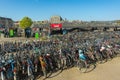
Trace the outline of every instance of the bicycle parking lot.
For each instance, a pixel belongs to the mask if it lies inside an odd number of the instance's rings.
[[[96,70],[95,68],[92,72],[88,73],[82,73],[78,71],[78,68],[73,68],[65,70],[61,73],[58,75],[51,78],[47,78],[46,80],[119,80],[120,79],[119,75],[120,73],[120,69],[119,71],[120,63],[119,65],[120,58],[118,57],[116,58],[115,58],[111,61],[109,61],[103,64],[97,65]],[[41,77],[41,78],[37,80],[42,80],[45,78]],[[52,77],[54,75],[53,73]]]
[[[6,79],[11,80],[29,80],[29,79],[33,80],[39,78],[41,79],[44,76],[45,79],[49,79],[54,80],[54,77],[64,74],[64,71],[67,77],[65,79],[69,79],[69,74],[67,75],[66,72],[67,71],[76,70],[81,73],[85,73],[89,74],[89,72],[94,72],[99,65],[98,64],[102,65],[107,63],[111,61],[115,58],[119,56],[120,52],[120,42],[119,38],[120,32],[118,31],[116,32],[74,32],[63,35],[57,36],[58,35],[52,36],[48,39],[50,40],[36,40],[33,38],[28,38],[30,39],[24,38],[9,38],[1,39],[1,59],[1,79],[4,80]],[[82,58],[81,56],[82,53]]]

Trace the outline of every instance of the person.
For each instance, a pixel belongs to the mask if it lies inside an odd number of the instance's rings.
[[[46,64],[44,60],[43,55],[39,55],[41,56],[39,58],[42,69],[44,77],[46,78],[47,77],[46,68]]]

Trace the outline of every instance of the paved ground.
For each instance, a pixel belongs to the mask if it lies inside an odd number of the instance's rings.
[[[48,40],[44,38],[46,37],[39,38],[41,39],[29,38],[19,37],[16,37],[12,38],[0,38],[0,43],[8,41],[12,41],[12,42],[16,41],[20,41],[33,40],[39,40],[43,41],[44,39],[44,41]]]
[[[92,71],[88,73],[83,73],[79,72],[77,68],[73,68],[66,70],[63,71],[59,74],[59,72],[57,73],[58,75],[56,76],[55,77],[56,74],[53,74],[50,76],[51,77],[45,80],[120,80],[120,57],[118,57],[114,58],[114,59],[103,64],[98,64],[96,68]],[[42,76],[39,80],[43,80]]]

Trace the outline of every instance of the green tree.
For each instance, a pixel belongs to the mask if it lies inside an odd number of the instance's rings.
[[[27,17],[24,17],[20,22],[20,27],[23,29],[29,28],[32,24],[33,23],[31,18]]]

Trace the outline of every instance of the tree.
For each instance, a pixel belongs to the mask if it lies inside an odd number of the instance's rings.
[[[27,17],[24,17],[20,22],[20,27],[23,29],[29,28],[32,24],[33,23],[31,18]]]
[[[25,37],[30,37],[31,35],[31,31],[30,26],[31,26],[33,22],[32,22],[31,18],[27,17],[24,17],[20,22],[20,27],[23,29],[25,29]]]

